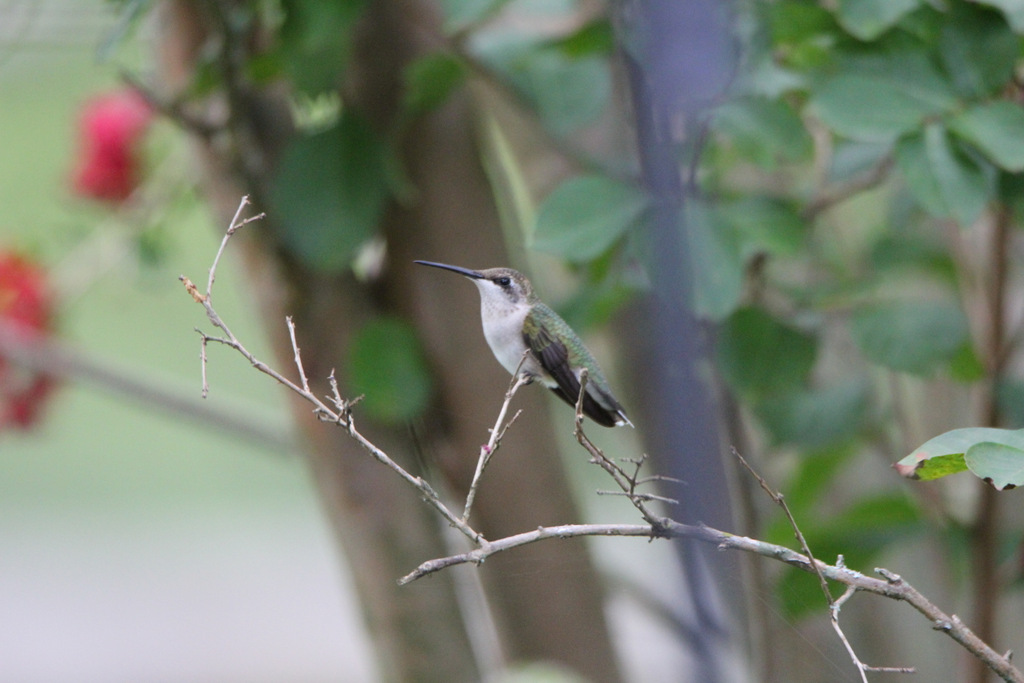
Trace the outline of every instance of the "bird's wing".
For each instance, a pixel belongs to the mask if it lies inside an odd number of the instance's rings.
[[[541,325],[531,325],[529,318],[524,325],[523,334],[524,341],[545,371],[552,377],[563,394],[574,403],[579,394],[580,386],[579,381],[572,371],[568,358],[568,351],[566,346]]]
[[[573,371],[568,359],[568,351],[566,346],[552,335],[541,325],[531,324],[532,320],[527,319],[523,332],[524,341],[542,367],[556,382],[556,386],[551,387],[552,391],[571,406],[575,407],[579,398],[580,390],[580,383]],[[606,426],[614,426],[618,416],[599,404],[591,395],[591,389],[598,389],[591,382],[583,399],[583,409],[585,414],[599,424]],[[614,398],[611,398],[611,405],[619,407]]]

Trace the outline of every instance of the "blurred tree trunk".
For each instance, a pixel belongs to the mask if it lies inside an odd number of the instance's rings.
[[[626,320],[632,343],[622,345],[630,351],[631,383],[642,415],[645,444],[661,471],[687,483],[678,496],[681,503],[677,518],[688,523],[703,523],[722,529],[732,528],[728,479],[723,465],[718,410],[708,372],[707,334],[692,307],[694,280],[686,204],[696,195],[691,170],[695,168],[704,141],[700,129],[707,107],[724,91],[735,65],[728,4],[712,0],[642,2],[634,0],[618,5],[619,29],[635,120],[642,181],[652,200],[651,218],[642,240],[650,246],[647,267],[653,285],[650,294],[638,301]],[[728,680],[726,658],[730,652],[733,626],[722,578],[732,574],[730,584],[738,582],[736,558],[718,553],[695,541],[682,540],[676,544],[685,572],[691,600],[688,643],[694,657],[693,678],[706,683]]]
[[[433,258],[481,268],[506,262],[498,220],[473,141],[469,107],[458,98],[413,126],[402,146],[406,172],[417,192],[414,202],[390,207],[379,229],[388,244],[388,260],[382,278],[368,285],[349,274],[325,277],[291,258],[273,239],[274,215],[240,235],[252,287],[273,344],[277,366],[287,373],[294,365],[283,317],[293,316],[307,374],[316,393],[327,394],[326,377],[335,367],[344,394],[346,349],[363,322],[385,311],[410,317],[420,329],[439,383],[437,408],[414,437],[409,431],[359,423],[361,430],[407,469],[418,472],[417,448],[422,447],[456,495],[465,495],[479,449],[498,412],[508,379],[483,342],[476,289],[457,279],[413,270],[412,258]],[[316,422],[305,403],[295,402],[296,421],[305,437],[316,484],[352,572],[383,678],[394,681],[464,681],[480,679],[450,572],[400,589],[394,581],[425,559],[448,554],[439,520],[407,485],[370,458],[336,427]],[[544,543],[517,551],[514,558],[495,557],[480,571],[507,659],[560,661],[595,682],[620,680],[604,619],[601,587],[582,543]],[[528,387],[515,400],[525,411],[489,470],[474,512],[475,526],[491,539],[544,525],[576,520],[540,390]],[[210,106],[228,107],[233,121],[229,139],[198,140],[205,190],[220,226],[227,226],[242,194],[252,195],[257,210],[268,210],[267,188],[276,155],[292,133],[280,93],[224,92]],[[415,56],[439,44],[439,22],[432,5],[418,0],[372,2],[357,38],[355,92],[345,92],[376,122],[390,122],[397,113],[402,68]],[[219,25],[214,3],[166,2],[161,13],[161,92],[183,93],[208,35],[229,29]],[[571,416],[567,411],[563,428],[571,430]]]

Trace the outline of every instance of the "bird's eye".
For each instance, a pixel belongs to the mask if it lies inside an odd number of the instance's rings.
[[[502,287],[509,287],[511,283],[511,279],[507,276],[503,276],[495,279],[495,283]]]

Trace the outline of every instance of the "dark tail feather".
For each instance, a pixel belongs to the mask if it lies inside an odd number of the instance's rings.
[[[617,411],[610,411],[603,407],[587,393],[583,399],[583,412],[590,419],[600,425],[606,427],[614,427],[621,418]],[[579,397],[575,396],[570,397],[561,387],[551,387],[552,391],[568,404],[574,408]]]

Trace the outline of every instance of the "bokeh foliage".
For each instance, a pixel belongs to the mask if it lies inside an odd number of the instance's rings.
[[[824,557],[841,552],[858,569],[913,531],[960,534],[966,523],[944,509],[944,530],[924,519],[913,489],[896,478],[883,491],[858,488],[843,475],[873,451],[892,463],[909,447],[896,414],[907,409],[889,389],[893,381],[939,382],[947,394],[989,393],[996,405],[995,420],[1009,425],[1024,416],[1024,385],[1005,370],[1009,347],[992,348],[975,281],[1002,270],[999,251],[983,254],[980,267],[963,257],[975,233],[986,235],[1020,219],[1024,137],[1021,83],[1024,11],[1006,1],[841,0],[835,4],[808,0],[746,1],[735,5],[736,40],[744,58],[727,97],[710,109],[695,134],[707,142],[692,173],[700,192],[685,206],[697,309],[717,331],[716,361],[720,375],[768,452],[787,454],[786,489],[812,546]],[[601,319],[628,299],[623,289],[650,286],[635,274],[652,248],[632,238],[650,210],[633,163],[578,152],[576,133],[600,124],[622,92],[616,89],[613,67],[620,51],[637,51],[629,36],[617,36],[610,17],[596,16],[561,34],[507,30],[495,19],[511,1],[441,2],[451,40],[407,69],[401,99],[408,115],[384,127],[343,97],[334,115],[298,135],[284,154],[269,208],[282,217],[282,243],[296,259],[325,272],[343,271],[359,259],[388,200],[409,200],[394,142],[417,112],[434,109],[476,77],[498,87],[532,115],[556,152],[572,157],[576,171],[538,203],[535,224],[518,226],[530,247],[556,255],[576,269],[585,293],[571,303],[571,322]],[[281,21],[280,44],[250,67],[254,79],[286,78],[311,98],[342,83],[351,34],[367,8],[363,1],[282,0],[260,6]],[[414,336],[384,320],[363,331],[352,367],[379,396],[402,398],[365,406],[380,419],[407,419],[425,408],[431,387]],[[822,603],[813,580],[781,579],[785,606],[791,615]],[[790,540],[782,525],[768,531],[771,540]],[[988,419],[964,414],[965,424]]]
[[[975,282],[997,269],[998,249],[973,262],[963,255],[999,221],[1019,221],[1019,193],[1024,162],[1024,113],[1019,80],[1024,16],[1011,3],[951,1],[942,5],[915,0],[824,3],[805,0],[738,3],[735,19],[744,61],[727,98],[711,109],[699,133],[708,139],[695,172],[699,193],[687,206],[697,311],[717,326],[716,361],[722,377],[771,451],[790,454],[788,476],[809,540],[826,556],[844,552],[848,562],[862,567],[913,532],[960,535],[970,522],[945,511],[945,531],[923,519],[919,499],[894,476],[883,491],[860,490],[844,476],[872,452],[891,463],[906,453],[915,437],[896,418],[907,409],[891,391],[892,381],[939,385],[948,396],[987,392],[996,404],[995,420],[1009,424],[1024,412],[1021,393],[1001,358],[1013,349],[987,346],[992,335]],[[630,275],[653,246],[630,239],[649,209],[637,191],[638,177],[611,159],[589,159],[540,203],[535,224],[527,227],[529,244],[574,264],[588,290],[614,292],[607,282],[646,286]],[[552,136],[563,143],[600,108],[598,98],[574,103],[576,96],[607,97],[596,56],[605,70],[627,43],[603,40],[609,25],[602,19],[558,40],[517,41],[513,46],[466,42],[468,54],[523,97]],[[782,581],[784,605],[792,615],[823,602],[813,599],[814,582],[787,574]],[[983,422],[990,417],[967,413],[947,428]],[[789,541],[788,531],[781,525],[768,534],[776,540]],[[964,544],[940,542],[952,552],[964,552]],[[844,503],[835,503],[835,487],[845,488]]]
[[[1012,381],[1004,361],[1014,350],[1001,344],[1007,322],[990,312],[1004,305],[998,293],[1013,285],[999,263],[1015,230],[1015,188],[1019,186],[1024,119],[1017,76],[1022,54],[1020,17],[999,3],[843,2],[833,4],[795,1],[745,4],[740,19],[747,45],[745,70],[737,79],[733,100],[711,117],[711,141],[704,158],[705,192],[717,198],[719,215],[737,203],[786,206],[788,215],[750,215],[745,224],[766,223],[760,233],[793,236],[793,249],[739,253],[746,276],[743,298],[721,320],[718,359],[723,378],[750,409],[773,448],[792,454],[789,488],[810,546],[826,558],[842,552],[850,565],[866,568],[883,552],[926,531],[939,537],[963,535],[972,522],[939,505],[940,524],[924,515],[919,491],[894,481],[882,491],[861,487],[847,475],[872,452],[891,462],[908,451],[917,435],[900,416],[929,414],[927,388],[961,400],[979,392],[998,402],[997,387]],[[783,605],[791,615],[814,608],[814,586],[791,572],[781,582]],[[1008,423],[1020,413],[1018,393],[987,414],[963,412],[949,428],[994,421]],[[964,544],[939,540],[953,566],[963,562]],[[741,235],[738,221],[719,220],[717,229]],[[915,399],[892,390],[896,386],[921,388]],[[779,522],[770,536],[788,541],[788,528]],[[990,239],[998,246],[978,254],[976,245]],[[1006,529],[1007,540],[1020,529]]]

